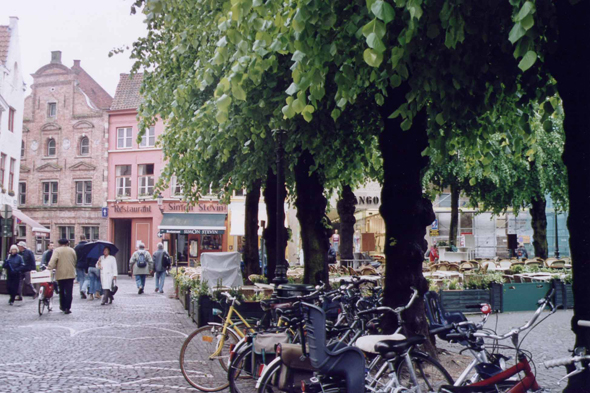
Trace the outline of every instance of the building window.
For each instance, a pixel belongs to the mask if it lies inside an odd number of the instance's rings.
[[[2,153],[0,153],[0,188],[3,188],[4,184],[5,173],[6,163],[6,155]]]
[[[24,206],[26,203],[26,197],[27,187],[26,182],[20,182],[19,185],[19,205]]]
[[[124,197],[131,197],[131,165],[121,165],[116,167],[116,194],[117,198]]]
[[[177,176],[172,176],[171,180],[171,184],[170,188],[172,193],[172,196],[183,196],[184,192],[182,184],[178,182],[178,180]]]
[[[56,155],[56,143],[55,139],[51,138],[47,140],[47,156],[51,157]]]
[[[14,132],[14,126],[15,112],[16,112],[14,108],[10,107],[9,109],[8,126],[8,131],[13,132]]]
[[[51,182],[43,182],[43,205],[56,205],[58,201],[58,182],[53,181]]]
[[[89,154],[90,145],[89,138],[87,137],[82,137],[80,141],[80,150],[79,152],[80,156],[88,156]]]
[[[245,189],[241,189],[239,190],[235,190],[234,192],[234,196],[238,197],[242,197],[246,195],[246,191]]]
[[[127,148],[131,148],[132,146],[132,129],[133,128],[130,127],[126,128],[118,128],[117,131],[117,147],[118,149]]]
[[[24,158],[25,154],[25,142],[23,141],[21,141],[21,158]]]
[[[92,205],[92,181],[76,181],[76,205]]]
[[[154,164],[142,164],[138,166],[138,181],[139,187],[138,192],[139,196],[153,195],[154,181]]]
[[[15,173],[16,159],[12,158],[10,160],[10,167],[8,183],[8,190],[10,191],[14,191],[14,177]]]
[[[36,240],[35,253],[38,255],[42,255],[48,248],[48,246],[51,242],[49,237],[48,234],[43,234],[43,236],[36,236],[35,242]],[[43,224],[43,222],[41,225],[49,229],[51,228],[51,225],[47,223]]]
[[[73,226],[59,226],[60,239],[67,239],[71,241],[71,242],[75,241],[75,227]]]
[[[26,239],[26,225],[18,225],[17,230],[17,237],[20,239]]]
[[[88,241],[94,241],[99,240],[99,227],[97,226],[93,226],[91,227],[83,227],[83,231],[85,236]]]
[[[155,127],[150,127],[143,135],[140,143],[140,147],[154,147],[155,145]]]
[[[50,118],[55,118],[57,114],[57,103],[53,102],[51,102],[47,104],[47,117]]]

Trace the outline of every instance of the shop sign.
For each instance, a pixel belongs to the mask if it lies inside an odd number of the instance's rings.
[[[380,203],[380,198],[377,196],[355,196],[357,205],[379,205]]]
[[[438,230],[439,228],[439,224],[438,219],[435,219],[431,225],[431,230]]]
[[[224,204],[212,203],[199,203],[196,205],[189,205],[185,203],[169,203],[165,205],[165,212],[182,212],[205,213],[222,213],[224,214],[228,212],[228,206]]]
[[[439,236],[439,230],[437,229],[435,230],[431,229],[430,232],[430,236],[432,237]]]
[[[113,208],[115,213],[151,213],[151,205],[137,206],[136,206],[114,205]]]
[[[174,229],[176,230],[168,229],[161,229],[158,234],[166,234],[164,233],[173,234],[186,234],[209,235],[213,235],[224,234],[225,230],[216,230],[194,229]]]

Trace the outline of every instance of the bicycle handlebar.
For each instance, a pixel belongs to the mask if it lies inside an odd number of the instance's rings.
[[[589,359],[590,357],[588,356],[576,356],[572,357],[568,357],[559,359],[550,360],[543,363],[546,368],[553,368],[557,367],[566,366],[573,363],[578,362]]]

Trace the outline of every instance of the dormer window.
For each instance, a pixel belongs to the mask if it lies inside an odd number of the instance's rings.
[[[57,103],[55,102],[51,102],[47,104],[47,117],[50,118],[55,118],[57,115]]]

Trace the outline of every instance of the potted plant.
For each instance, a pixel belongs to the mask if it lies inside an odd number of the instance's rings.
[[[15,191],[14,190],[10,190],[9,192],[8,190],[8,195],[12,197],[16,196],[15,195]]]

